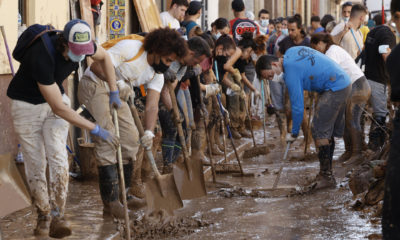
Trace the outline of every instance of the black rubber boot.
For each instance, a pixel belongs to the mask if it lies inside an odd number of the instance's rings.
[[[104,213],[106,214],[108,213],[119,219],[124,219],[124,209],[123,205],[119,202],[119,193],[120,195],[119,189],[118,174],[117,165],[109,165],[103,166],[98,167],[99,183],[100,192],[101,196],[104,206]]]
[[[368,148],[374,151],[376,151],[382,147],[385,141],[386,135],[385,136],[386,125],[385,120],[386,122],[386,117],[374,117],[374,121],[372,121],[369,135],[369,139]]]
[[[333,176],[332,171],[332,160],[333,150],[330,149],[334,149],[334,144],[329,144],[331,145],[320,146],[319,148],[318,155],[320,163],[320,171],[316,178],[316,180],[314,184],[313,189],[316,189],[331,188],[336,186],[336,182]]]

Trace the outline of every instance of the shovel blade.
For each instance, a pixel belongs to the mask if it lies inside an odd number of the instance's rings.
[[[183,203],[178,191],[174,178],[171,174],[166,174],[161,176],[161,177],[157,179],[155,178],[146,182],[145,185],[145,193],[148,211],[151,212],[155,212],[163,210],[172,216],[174,214],[174,210],[178,209],[183,207]]]
[[[182,200],[192,199],[204,196],[208,193],[207,192],[205,186],[202,161],[198,157],[196,157],[200,155],[195,152],[197,151],[193,151],[192,156],[188,159],[188,163],[192,173],[191,180],[188,172],[184,162],[180,163],[175,163],[173,169],[173,173],[177,187]]]

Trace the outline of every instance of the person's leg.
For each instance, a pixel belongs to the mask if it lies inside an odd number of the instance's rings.
[[[375,151],[382,147],[386,137],[386,116],[388,112],[387,105],[387,90],[385,85],[374,81],[368,80],[369,84],[371,87],[371,103],[373,110],[373,118],[370,129],[368,146],[371,150]]]
[[[124,219],[124,209],[119,200],[119,195],[120,191],[119,186],[117,161],[116,157],[117,151],[116,147],[98,137],[91,135],[92,139],[95,144],[94,150],[97,162],[99,177],[99,185],[101,197],[104,205],[104,213],[109,213],[115,217],[120,219]],[[96,120],[96,123],[101,127],[111,132],[115,132],[115,129],[111,113],[109,102],[109,93],[105,86],[105,82],[96,83],[85,76],[79,81],[78,94],[78,99],[81,104],[85,104],[88,110]]]
[[[66,149],[66,144],[69,127],[69,123],[51,112],[43,124],[43,132],[46,156],[48,161],[50,184],[49,182],[50,190],[50,200],[52,211],[51,210],[52,220],[50,226],[50,231],[49,235],[52,237],[61,238],[71,235],[71,230],[68,223],[64,218],[64,214],[68,188],[69,176],[69,172],[68,157]],[[63,98],[64,104],[70,105],[70,99],[64,94]]]
[[[33,202],[38,214],[37,224],[33,234],[40,236],[48,236],[50,221],[50,213],[51,209],[49,201],[48,188],[46,176],[46,171],[47,163],[45,153],[45,149],[42,130],[44,121],[51,110],[48,104],[33,105],[23,101],[13,100],[11,106],[11,111],[13,119],[14,129],[18,136],[18,140],[21,145],[21,150],[24,156],[25,171]]]
[[[247,114],[246,111],[246,99],[241,97],[239,99],[239,114],[238,118],[239,124],[239,132],[241,136],[247,138],[251,138],[251,133],[247,130],[246,129],[246,124],[245,122]],[[250,118],[249,116],[249,120],[251,120]]]
[[[383,208],[382,219],[382,225],[383,239],[400,239],[400,188],[400,173],[400,147],[391,147],[389,157],[387,163],[386,169],[385,184],[385,188]],[[393,132],[391,140],[391,146],[399,146],[400,142],[400,114],[398,110],[393,121]]]
[[[185,89],[183,92],[184,94],[186,105],[188,117],[187,122],[188,120],[187,129],[187,145],[190,156],[191,155],[192,139],[193,131],[195,131],[196,127],[194,116],[194,112],[192,103],[191,96],[189,89]]]
[[[177,129],[174,123],[172,112],[167,109],[164,104],[160,103],[159,111],[158,116],[159,114],[159,119],[162,131],[162,138],[161,143],[162,145],[161,150],[162,148],[163,164],[164,164],[163,173],[168,173],[172,172],[173,155],[177,134]]]
[[[235,93],[235,94],[226,96],[227,100],[227,109],[230,115],[230,125],[231,129],[232,137],[236,139],[240,139],[242,137],[240,133],[239,134],[240,120],[240,109],[239,95]]]

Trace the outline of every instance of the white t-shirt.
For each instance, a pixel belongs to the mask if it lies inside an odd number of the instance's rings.
[[[340,42],[340,46],[344,48],[350,55],[353,59],[356,59],[359,54],[361,53],[360,49],[363,49],[364,44],[363,41],[363,35],[360,30],[356,30],[352,29],[354,30],[349,30],[343,37]],[[334,36],[343,31],[345,27],[345,23],[341,22],[332,30],[331,35]]]
[[[339,46],[335,45],[331,45],[329,49],[327,50],[325,54],[330,58],[340,65],[350,77],[350,78],[352,85],[355,81],[364,76],[364,75],[360,68],[359,67],[352,58],[344,49]]]
[[[157,74],[152,67],[148,64],[147,59],[147,52],[145,51],[136,59],[132,61],[128,61],[133,58],[137,55],[143,44],[140,40],[132,40],[126,39],[128,40],[122,40],[106,51],[110,56],[115,69],[117,80],[123,80],[130,83],[133,87],[138,87],[141,85],[146,85],[147,88],[152,89],[160,93],[164,83],[164,78],[163,74]],[[85,71],[85,75],[90,77],[93,81],[100,81],[94,73],[90,71],[90,67]]]
[[[160,15],[161,20],[164,27],[169,27],[169,28],[178,30],[180,28],[180,24],[178,20],[171,15],[168,11],[164,11],[166,12],[162,12]]]

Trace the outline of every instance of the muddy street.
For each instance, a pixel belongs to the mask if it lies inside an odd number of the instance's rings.
[[[312,180],[318,171],[318,159],[314,154],[304,160],[302,152],[304,148],[301,144],[303,139],[299,139],[291,148],[286,163],[281,161],[284,150],[278,143],[279,139],[277,130],[270,124],[267,137],[268,144],[275,145],[269,154],[243,160],[244,171],[255,173],[255,177],[234,177],[230,174],[217,174],[217,181],[231,184],[234,188],[214,188],[210,178],[207,183],[208,196],[197,199],[184,201],[184,208],[177,210],[174,218],[158,222],[158,216],[144,217],[144,210],[137,212],[138,220],[131,220],[132,236],[136,239],[317,239],[380,239],[375,237],[381,234],[380,218],[375,216],[375,207],[362,211],[355,211],[352,207],[354,201],[353,196],[348,186],[347,170],[334,161],[335,174],[337,178],[337,189],[322,190],[312,194],[295,194],[291,196],[284,196],[272,197],[261,189],[271,188],[280,165],[285,163],[278,187],[298,186]],[[71,179],[67,205],[66,216],[71,222],[73,233],[68,239],[121,239],[124,233],[120,223],[108,218],[103,219],[102,206],[96,182],[79,182]],[[15,213],[1,220],[1,228],[3,232],[3,239],[36,239],[31,235],[35,224],[36,213],[30,208]],[[336,144],[335,159],[345,150],[341,140]],[[256,136],[260,144],[263,138],[261,130],[257,130]]]

